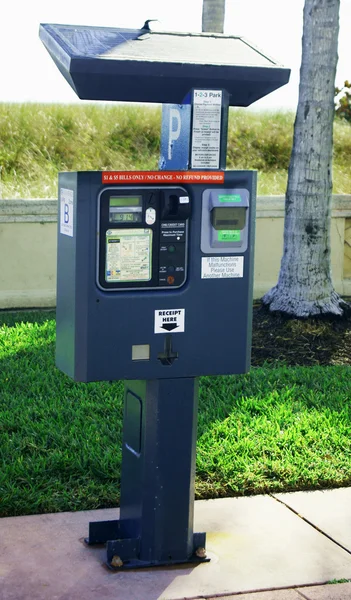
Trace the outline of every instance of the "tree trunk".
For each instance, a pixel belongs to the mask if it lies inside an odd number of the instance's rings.
[[[286,198],[284,235],[284,250],[278,282],[262,299],[264,304],[269,305],[271,311],[280,311],[298,317],[305,317],[326,313],[341,315],[347,305],[334,290],[331,277],[330,256],[330,232],[332,185],[332,159],[335,75],[338,56],[337,51],[340,0],[305,0],[298,109],[295,120],[293,146],[289,170]]]
[[[225,8],[225,0],[203,0],[202,23],[202,32],[208,32],[223,33],[224,28]]]

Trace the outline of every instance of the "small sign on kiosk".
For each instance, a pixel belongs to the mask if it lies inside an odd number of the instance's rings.
[[[220,169],[221,134],[222,118],[222,98],[223,94],[222,90],[194,90],[193,95],[193,109],[192,126],[191,149],[191,168]]]

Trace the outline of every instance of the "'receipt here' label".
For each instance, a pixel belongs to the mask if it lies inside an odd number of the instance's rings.
[[[154,334],[163,333],[179,333],[185,331],[185,309],[162,309],[154,311]]]

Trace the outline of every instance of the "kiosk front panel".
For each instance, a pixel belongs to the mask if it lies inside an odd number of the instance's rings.
[[[225,171],[223,184],[194,183],[147,185],[124,185],[102,184],[102,172],[62,173],[59,178],[61,215],[58,234],[57,316],[57,366],[78,381],[191,377],[206,374],[225,374],[246,372],[249,368],[251,336],[251,306],[253,271],[253,234],[255,203],[255,171]]]

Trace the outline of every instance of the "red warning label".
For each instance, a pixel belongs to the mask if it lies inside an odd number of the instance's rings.
[[[102,173],[102,184],[151,183],[188,183],[209,184],[224,183],[224,172],[222,171],[211,172],[205,171],[111,171],[113,172],[106,171]]]

